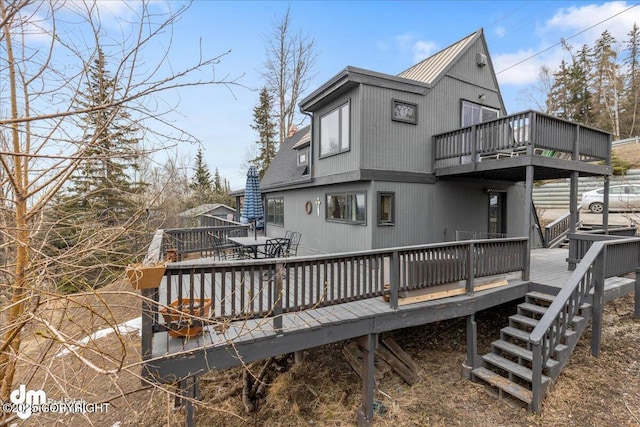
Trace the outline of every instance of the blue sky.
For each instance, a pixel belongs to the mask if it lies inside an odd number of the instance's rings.
[[[631,8],[636,2],[516,1],[299,1],[284,2],[254,1],[202,1],[196,0],[174,29],[174,62],[192,59],[198,55],[200,45],[205,56],[216,56],[230,50],[215,68],[216,77],[237,78],[244,87],[229,88],[218,86],[182,91],[177,125],[188,130],[201,141],[207,164],[212,171],[217,167],[223,177],[229,180],[233,189],[243,188],[246,159],[249,148],[255,146],[256,134],[250,127],[253,122],[253,108],[258,102],[258,90],[263,84],[259,75],[265,59],[265,38],[289,6],[294,32],[301,31],[315,37],[317,56],[316,74],[307,93],[316,88],[348,65],[394,75],[482,27],[485,35],[508,111],[512,113],[534,107],[529,103],[519,100],[522,92],[536,83],[539,70],[543,64],[555,69],[564,53],[557,45],[563,37],[575,47],[592,43],[606,28],[620,41],[625,39],[634,22],[640,23],[640,6]],[[188,145],[180,148],[180,154],[193,159],[197,146]],[[512,68],[507,68],[549,47],[545,52]],[[168,1],[164,5],[176,10],[182,3]],[[593,29],[577,34],[594,25]]]

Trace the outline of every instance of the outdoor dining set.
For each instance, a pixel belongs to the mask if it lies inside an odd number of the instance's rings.
[[[224,236],[216,234],[211,235],[213,250],[215,257],[219,260],[226,260],[268,258],[275,258],[296,256],[299,244],[302,236],[301,233],[293,231],[287,231],[284,237],[277,237],[271,238],[263,236],[235,236],[231,234]]]

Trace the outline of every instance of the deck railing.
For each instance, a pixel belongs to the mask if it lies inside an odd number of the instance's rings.
[[[580,263],[560,291],[530,335],[529,340],[532,347],[532,368],[533,374],[531,407],[533,412],[539,412],[544,392],[542,388],[542,373],[545,366],[565,337],[568,328],[572,327],[574,317],[579,315],[584,303],[592,301],[592,339],[591,348],[592,354],[597,356],[599,352],[602,323],[604,284],[606,278],[635,272],[640,264],[640,238],[617,238],[613,236],[601,236],[609,240],[593,241]]]
[[[494,240],[480,240],[385,249],[315,256],[232,261],[194,260],[167,264],[164,283],[157,289],[143,293],[156,304],[145,305],[148,314],[143,325],[143,335],[165,330],[167,326],[158,314],[158,307],[176,300],[200,301],[202,305],[207,298],[212,301],[212,322],[272,317],[275,329],[282,328],[282,313],[293,312],[381,296],[388,291],[391,306],[397,309],[400,292],[459,282],[464,291],[472,295],[474,278],[525,270],[527,238],[510,238]],[[185,234],[194,235],[193,229]],[[171,239],[178,233],[171,233]],[[151,349],[143,349],[143,354]]]
[[[162,248],[162,256],[166,255],[166,251],[171,249],[177,252],[178,260],[184,255],[192,253],[201,253],[204,255],[211,254],[213,250],[213,235],[225,240],[232,232],[237,236],[247,236],[248,230],[248,225],[221,220],[222,226],[214,226],[163,230],[164,234]]]
[[[638,228],[634,227],[613,227],[606,230],[598,230],[584,231],[579,233],[569,234],[569,255],[567,261],[569,265],[569,270],[574,270],[576,266],[584,257],[592,245],[598,241],[606,241],[614,239],[623,239],[635,236]]]
[[[584,161],[602,161],[609,162],[611,144],[608,133],[533,111],[527,111],[434,136],[435,168],[440,168],[472,163],[488,159],[497,159],[522,155],[536,155]]]
[[[552,247],[566,237],[570,231],[571,221],[571,213],[567,212],[562,216],[545,226],[544,231],[544,243],[545,247]],[[576,211],[576,223],[580,223],[580,212]]]

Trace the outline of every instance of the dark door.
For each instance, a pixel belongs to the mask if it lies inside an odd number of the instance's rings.
[[[489,191],[489,217],[488,232],[490,233],[490,237],[498,237],[494,234],[506,234],[507,230],[506,225],[506,192],[499,192]]]

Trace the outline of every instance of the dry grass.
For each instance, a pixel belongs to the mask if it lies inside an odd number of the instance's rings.
[[[532,415],[521,407],[496,400],[483,385],[470,382],[461,377],[461,365],[465,358],[465,326],[463,320],[454,320],[398,331],[393,336],[420,366],[419,382],[411,387],[390,371],[379,382],[376,400],[382,405],[375,418],[376,425],[385,426],[558,426],[640,426],[640,322],[632,319],[633,297],[628,296],[607,304],[602,352],[599,358],[590,357],[589,331],[585,334],[551,393],[545,401],[542,416]],[[296,365],[276,378],[256,413],[248,416],[243,409],[239,393],[224,400],[218,408],[228,412],[199,411],[197,419],[200,426],[307,426],[312,425],[331,426],[354,425],[360,400],[360,380],[342,356],[339,343],[308,350],[304,364]],[[512,304],[478,315],[479,344],[481,353],[487,352],[490,341],[497,339],[499,328],[506,325],[506,317],[515,312]],[[223,374],[213,374],[203,388],[205,402],[238,385],[241,370],[231,370]]]

